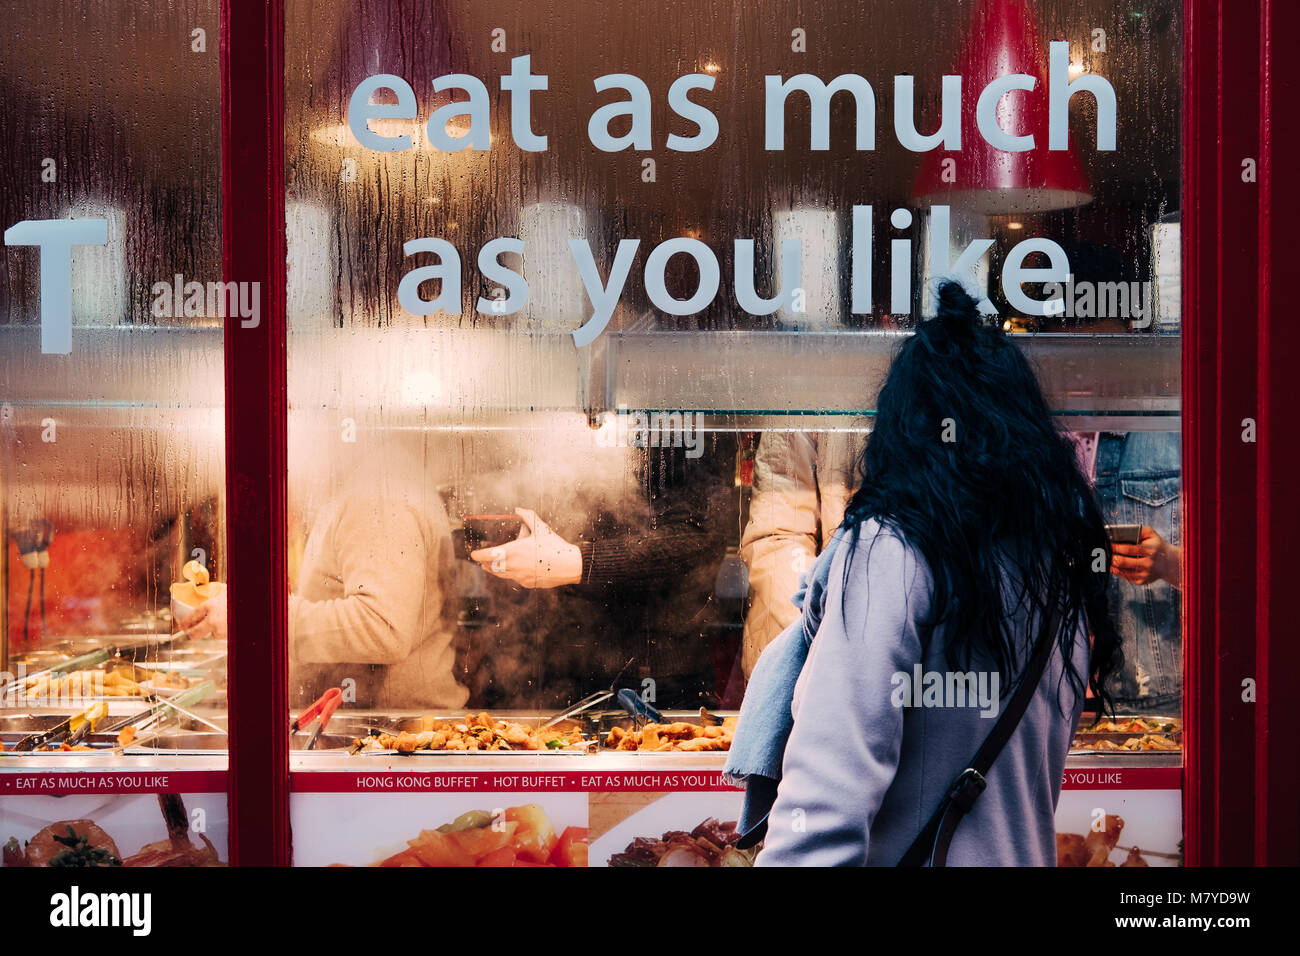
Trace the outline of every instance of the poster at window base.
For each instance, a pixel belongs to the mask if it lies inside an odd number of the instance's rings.
[[[1066,789],[1061,791],[1056,813],[1057,865],[1065,867],[1155,867],[1181,866],[1183,849],[1181,793],[1179,789]]]
[[[587,794],[578,792],[441,792],[361,793],[335,792],[294,792],[290,805],[294,838],[294,866],[459,867],[585,867],[587,863]]]
[[[590,794],[591,867],[693,866],[698,867],[751,866],[755,852],[736,850],[736,826],[743,802],[743,791],[722,791],[629,792],[594,792]]]
[[[228,863],[227,793],[210,793],[76,793],[0,797],[0,844],[3,848],[3,866],[106,867],[223,866]]]

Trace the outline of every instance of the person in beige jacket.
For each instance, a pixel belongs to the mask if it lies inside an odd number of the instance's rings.
[[[420,483],[368,468],[369,479],[354,475],[343,492],[330,499],[315,517],[306,543],[294,593],[289,596],[290,699],[294,706],[304,706],[334,685],[355,691],[349,705],[405,709],[434,707],[455,710],[467,703],[468,690],[454,679],[453,625],[443,610],[450,595],[449,574],[454,558],[447,515],[438,494]],[[209,600],[179,624],[198,636],[226,634],[225,594]]]
[[[764,648],[797,618],[798,612],[791,599],[799,586],[799,580],[842,521],[846,503],[856,485],[854,470],[866,436],[852,432],[767,432],[762,435],[755,455],[754,488],[749,517],[742,539],[741,555],[750,572],[750,606],[745,622],[741,668],[747,680]]]

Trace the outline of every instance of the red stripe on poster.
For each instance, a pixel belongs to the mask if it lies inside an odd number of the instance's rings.
[[[1068,768],[1064,773],[1063,789],[1092,790],[1096,789],[1115,790],[1180,790],[1182,783],[1182,767],[1102,768]]]
[[[633,792],[686,791],[699,792],[736,790],[723,781],[720,773],[667,771],[564,773],[487,771],[483,772],[301,772],[291,774],[291,790],[298,793],[421,792]]]
[[[51,796],[78,793],[119,794],[176,793],[221,793],[227,790],[227,774],[223,771],[193,771],[171,772],[144,771],[134,772],[110,771],[81,771],[69,772],[52,771],[31,773],[0,773],[0,796]]]

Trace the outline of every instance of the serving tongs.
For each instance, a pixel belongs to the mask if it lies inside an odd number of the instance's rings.
[[[107,715],[107,705],[102,702],[97,702],[84,710],[69,717],[47,730],[26,736],[14,746],[13,752],[31,752],[53,743],[65,744],[73,746],[80,742],[88,733],[94,731],[99,722]]]
[[[130,662],[138,661],[151,651],[166,647],[189,638],[189,630],[184,629],[161,638],[147,638],[128,644],[105,647],[69,659],[34,673],[12,678],[0,688],[0,706],[4,705],[9,695],[18,687],[31,687],[42,678],[65,675],[73,672],[90,668],[114,659]]]
[[[615,677],[608,689],[591,694],[576,703],[539,726],[537,730],[544,730],[578,714],[584,712],[622,692],[615,689],[618,681],[635,660],[635,657],[629,659]]]
[[[196,705],[214,694],[218,688],[212,680],[206,680],[167,699],[155,699],[153,704],[146,710],[112,722],[101,729],[102,733],[117,734],[133,724],[138,732],[151,729],[155,732],[148,738],[136,737],[130,745],[136,745],[147,739],[158,736],[160,729],[173,719],[184,716],[204,724],[222,733],[226,731],[187,709]]]
[[[331,717],[342,701],[342,689],[333,686],[290,723],[290,734],[301,732],[310,734],[304,749],[309,751],[313,749],[324,731]]]
[[[709,726],[721,726],[724,722],[724,718],[711,712],[707,708],[701,707],[699,712],[702,725]]]
[[[584,712],[614,696],[616,692],[612,689],[592,693],[540,725],[537,729],[544,730]]]
[[[619,705],[633,718],[635,724],[638,728],[647,723],[666,723],[661,713],[633,690],[625,687],[616,694]]]

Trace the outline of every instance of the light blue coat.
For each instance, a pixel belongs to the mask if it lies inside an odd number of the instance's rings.
[[[836,548],[824,569],[826,587],[811,592],[803,614],[819,620],[788,704],[793,723],[783,754],[765,844],[757,865],[895,865],[992,728],[1011,688],[999,687],[1001,699],[992,693],[992,662],[972,659],[969,671],[984,675],[984,703],[993,702],[988,717],[976,693],[966,702],[940,692],[911,701],[904,698],[932,672],[953,691],[941,628],[922,650],[922,624],[929,612],[931,579],[923,558],[896,534],[869,520],[861,526],[846,580],[847,545]],[[1063,678],[1061,654],[1056,650],[1021,723],[990,771],[988,788],[956,831],[948,856],[949,865],[1056,865],[1054,815],[1069,747],[1083,704]],[[733,750],[753,767],[759,734],[770,733],[773,725],[752,715],[781,703],[747,695]],[[1030,616],[1025,608],[1007,608],[1022,643],[1022,662],[1028,658]],[[1081,629],[1075,642],[1075,668],[1087,673],[1087,638]],[[789,666],[792,644],[773,644]],[[734,779],[745,775],[735,758],[727,766]],[[767,654],[766,650],[754,673],[751,694]],[[760,779],[755,796],[771,795]],[[769,689],[782,681],[764,681]]]

